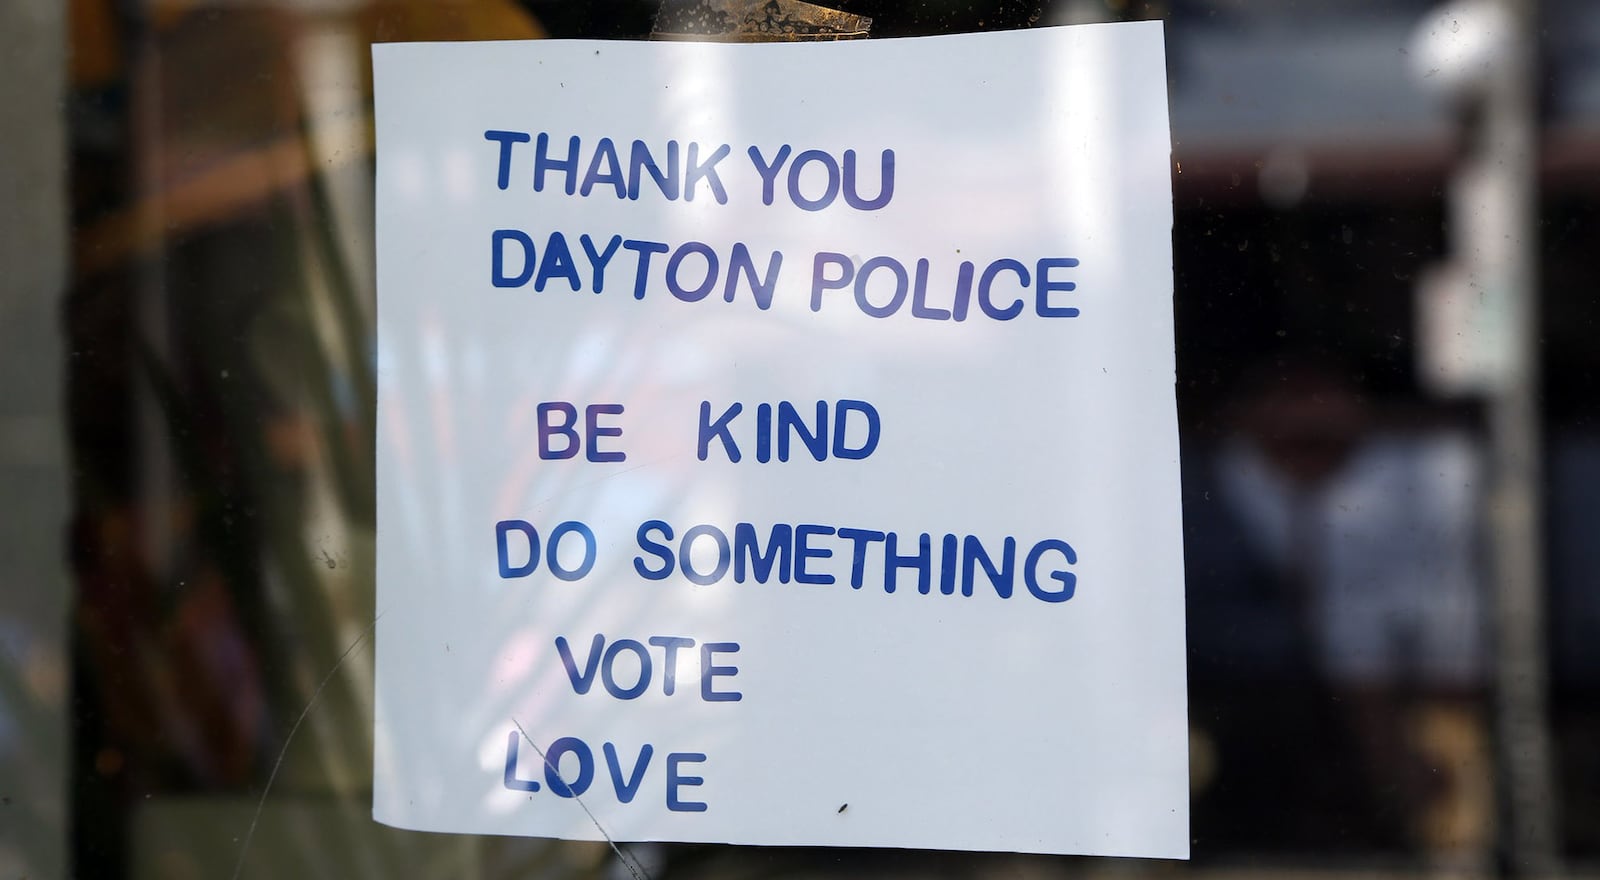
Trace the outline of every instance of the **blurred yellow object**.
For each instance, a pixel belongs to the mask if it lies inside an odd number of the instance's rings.
[[[316,166],[301,128],[307,116],[296,66],[296,45],[318,30],[347,29],[362,47],[375,42],[538,39],[547,35],[540,23],[511,0],[381,0],[350,3],[346,9],[313,11],[289,3],[243,8],[199,0],[159,0],[149,7],[154,32],[147,36],[157,62],[129,75],[138,104],[161,108],[158,116],[146,118],[134,151],[158,149],[142,166],[155,172],[140,199],[78,231],[76,265],[83,276],[105,271],[161,246],[175,233],[225,221],[303,183]],[[107,0],[73,0],[73,57],[78,85],[111,82],[123,74],[117,21]],[[370,65],[363,59],[352,67],[361,71],[360,80],[350,83],[352,103],[371,107]],[[366,152],[339,156],[339,162],[360,161],[370,153],[370,135],[362,138]],[[359,120],[343,120],[338,125],[369,126],[370,110]]]
[[[71,85],[77,89],[102,87],[114,81],[123,71],[123,58],[117,32],[117,23],[109,0],[69,0],[69,72]]]
[[[377,0],[359,11],[364,34],[370,42],[498,40],[540,39],[548,36],[542,26],[518,5],[508,0]]]
[[[1494,827],[1494,799],[1490,745],[1482,713],[1472,706],[1437,700],[1415,709],[1409,719],[1409,733],[1413,747],[1442,782],[1418,819],[1420,836],[1428,854],[1437,858],[1468,857],[1491,851]]]

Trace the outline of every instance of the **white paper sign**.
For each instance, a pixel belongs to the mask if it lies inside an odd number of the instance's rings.
[[[566,41],[376,46],[379,383],[376,819],[409,829],[573,838],[926,848],[1184,857],[1189,853],[1184,620],[1173,352],[1169,138],[1159,22],[916,39],[773,46]]]

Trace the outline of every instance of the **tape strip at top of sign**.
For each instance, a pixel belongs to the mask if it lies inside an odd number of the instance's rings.
[[[867,36],[872,24],[872,18],[797,0],[663,0],[658,9],[651,35],[653,39],[714,40],[749,42],[859,39]]]
[[[1170,146],[1161,24],[1131,23],[930,38],[761,45],[566,41],[376,45],[378,325],[378,578],[374,817],[401,828],[591,840],[895,847],[1187,858],[1188,797],[1183,580],[1172,322]]]

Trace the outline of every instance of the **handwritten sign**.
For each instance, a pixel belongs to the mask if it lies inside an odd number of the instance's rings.
[[[1188,854],[1184,626],[1172,329],[1169,146],[1161,25],[1143,23],[907,40],[759,46],[567,41],[376,46],[380,425],[375,817],[403,828],[566,838],[903,847],[1184,857]]]

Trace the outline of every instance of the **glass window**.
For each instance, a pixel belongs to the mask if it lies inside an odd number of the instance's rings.
[[[730,28],[726,4],[533,0],[20,0],[0,7],[5,133],[0,139],[0,484],[9,503],[0,528],[0,874],[43,877],[382,876],[1051,876],[1100,871],[1225,876],[1299,870],[1335,876],[1514,873],[1577,877],[1600,856],[1600,550],[1600,347],[1591,343],[1600,305],[1592,292],[1600,237],[1600,6],[1580,0],[1433,3],[1230,0],[994,2],[838,0],[826,25],[866,40],[1121,20],[1165,20],[1172,123],[1176,340],[1188,600],[1193,862],[1184,865],[993,854],[591,843],[407,833],[371,822],[375,397],[371,44],[392,41],[692,37]]]

